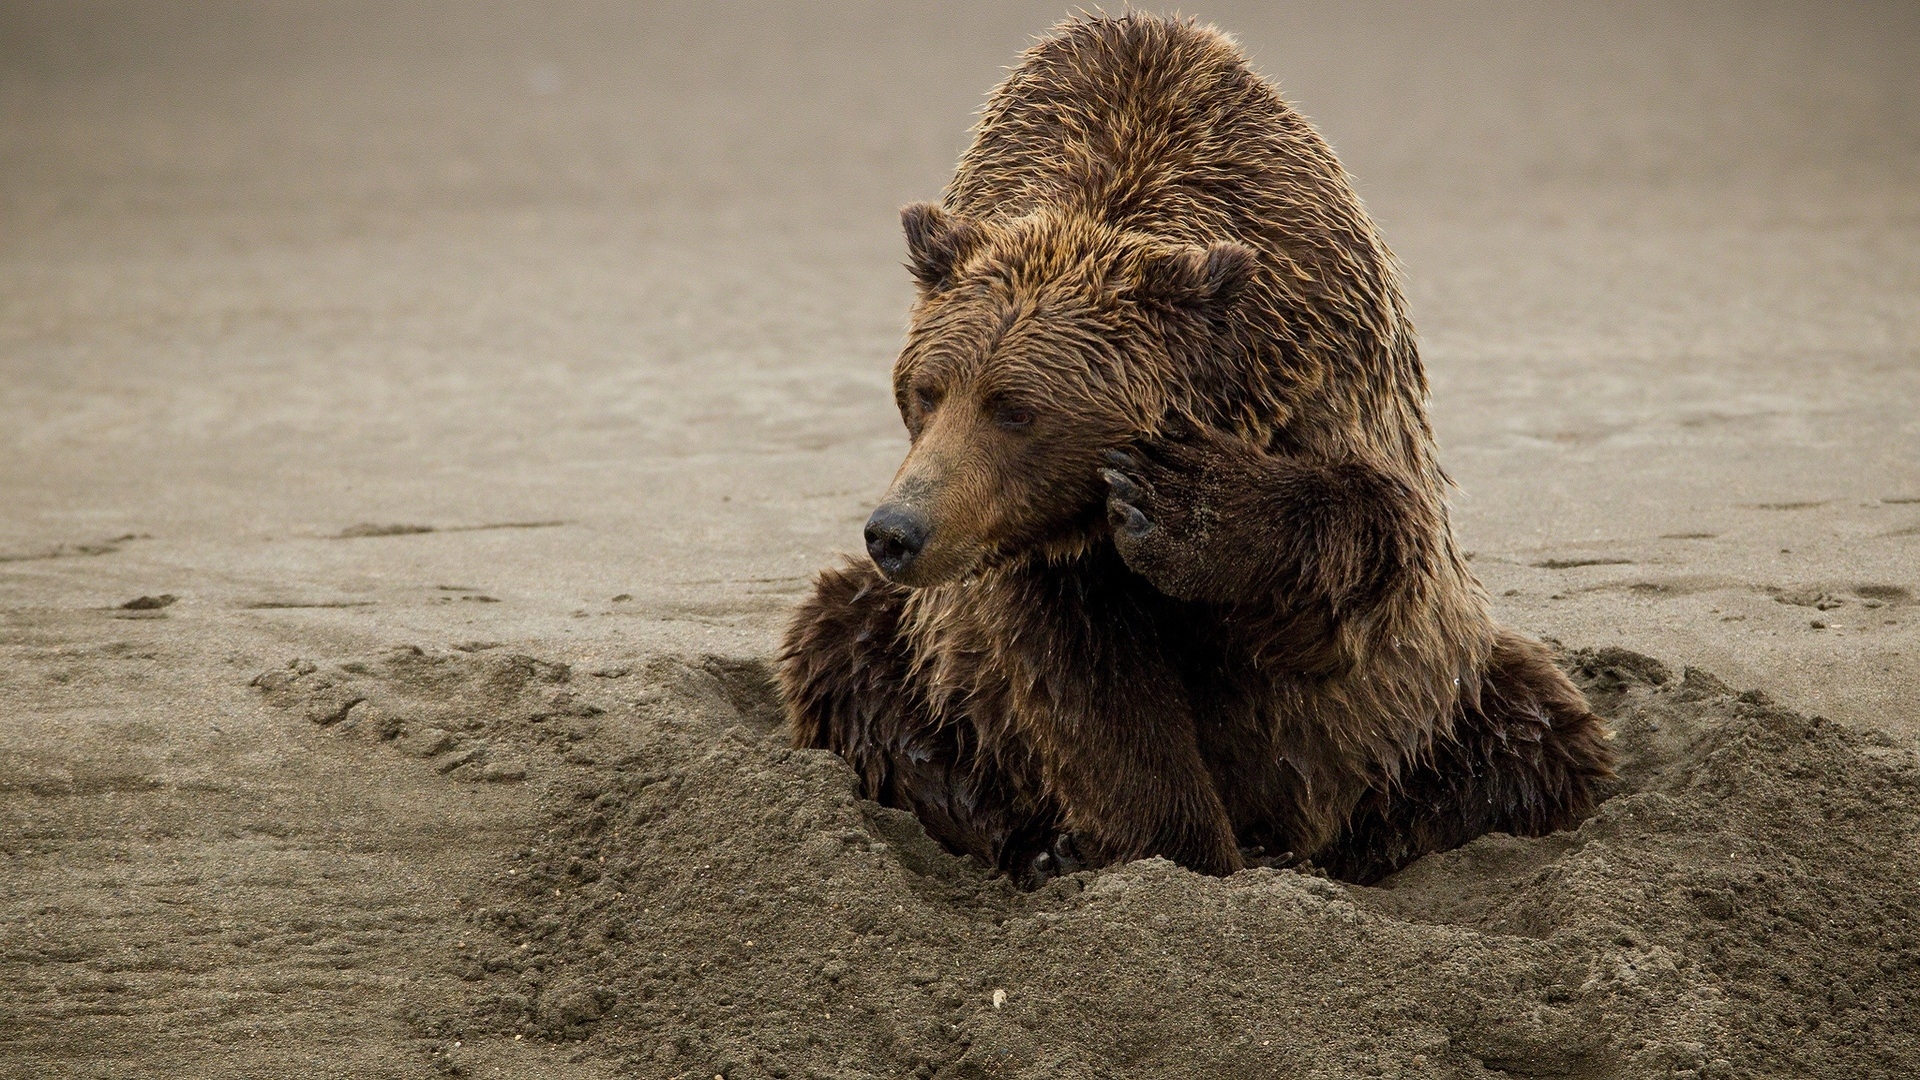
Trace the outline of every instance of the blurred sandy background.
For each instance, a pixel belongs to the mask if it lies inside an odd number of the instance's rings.
[[[37,861],[27,822],[127,821],[158,811],[38,802],[47,791],[163,792],[180,816],[211,814],[186,781],[274,802],[291,820],[414,813],[440,796],[257,726],[245,678],[292,656],[479,640],[591,665],[668,650],[766,656],[812,571],[847,550],[906,446],[886,385],[909,298],[896,207],[937,195],[999,70],[1064,11],[1049,4],[432,5],[7,2],[0,6],[0,852],[1,933],[26,934],[73,864]],[[1920,732],[1920,8],[1907,4],[1526,4],[1200,4],[1329,136],[1406,269],[1460,530],[1506,621],[1575,646],[1621,644],[1846,722]],[[478,851],[525,809],[503,790],[454,813]],[[422,842],[395,873],[460,873],[443,841]],[[210,857],[188,833],[135,861]],[[429,903],[411,878],[388,886],[392,903]],[[146,613],[117,605],[164,593],[178,602]]]
[[[940,190],[985,90],[1056,8],[1027,5],[116,5],[7,4],[0,26],[0,556],[11,559],[138,533],[111,557],[6,562],[0,590],[14,620],[169,590],[205,632],[378,637],[459,633],[611,650],[695,636],[764,652],[802,578],[856,536],[905,443],[884,387],[909,297],[894,209]],[[1911,5],[1218,5],[1197,12],[1229,29],[1334,143],[1407,269],[1462,533],[1509,620],[1575,644],[1618,642],[1771,686],[1792,704],[1850,719],[1913,725],[1920,670],[1915,620],[1850,595],[1855,585],[1920,588],[1920,15]],[[327,541],[352,524],[479,525],[562,520],[555,528]],[[249,601],[372,600],[372,607],[287,615],[241,614]],[[445,582],[485,589],[499,607],[434,605]],[[1830,612],[1777,602],[1773,589],[1844,600]],[[1559,571],[1531,563],[1625,560]]]

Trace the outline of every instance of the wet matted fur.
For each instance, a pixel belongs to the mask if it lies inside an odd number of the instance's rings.
[[[1029,881],[1067,867],[1161,855],[1204,873],[1231,873],[1259,854],[1292,853],[1362,882],[1495,829],[1531,836],[1567,826],[1587,812],[1612,760],[1603,727],[1540,645],[1496,626],[1453,535],[1425,403],[1428,389],[1392,259],[1327,145],[1221,34],[1190,22],[1131,14],[1071,20],[1030,50],[991,98],[943,201],[902,211],[919,296],[895,374],[896,398],[913,443],[882,509],[916,523],[910,557],[825,571],[788,631],[780,674],[795,744],[844,754],[874,799],[915,812],[940,841]]]

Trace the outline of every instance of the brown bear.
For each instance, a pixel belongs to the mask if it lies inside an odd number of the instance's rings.
[[[1220,33],[1185,21],[1133,14],[1072,19],[1030,50],[990,99],[943,201],[902,211],[917,299],[893,384],[912,447],[865,531],[871,562],[825,571],[786,635],[780,679],[795,744],[835,750],[853,764],[870,799],[915,812],[935,838],[1030,883],[1065,870],[1159,855],[1209,875],[1292,858],[1362,883],[1493,830],[1533,836],[1568,826],[1588,811],[1612,763],[1605,730],[1541,645],[1497,627],[1452,532],[1425,404],[1427,383],[1390,255],[1328,146]]]

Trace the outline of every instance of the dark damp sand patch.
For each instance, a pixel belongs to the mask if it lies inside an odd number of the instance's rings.
[[[347,527],[333,537],[335,539],[351,539],[421,534],[432,533],[438,531],[435,526],[404,524],[382,524],[364,523]]]
[[[1633,565],[1633,560],[1616,557],[1576,557],[1574,558],[1553,558],[1529,564],[1535,568],[1550,569],[1556,570],[1595,566]]]
[[[563,1045],[571,1060],[632,1075],[1016,1077],[1307,1075],[1326,1077],[1585,1077],[1907,1077],[1920,1056],[1920,859],[1920,762],[1911,743],[1779,709],[1760,691],[1736,692],[1709,674],[1618,649],[1572,652],[1565,664],[1616,731],[1623,761],[1612,797],[1576,831],[1533,840],[1494,835],[1423,861],[1372,889],[1285,869],[1209,880],[1156,860],[1067,877],[1027,895],[934,845],[911,816],[863,801],[838,757],[786,748],[767,664],[737,657],[635,658],[622,679],[576,678],[569,667],[503,651],[477,655],[404,649],[352,665],[293,664],[256,681],[269,700],[464,784],[517,776],[535,789],[549,817],[465,904],[467,931],[443,959],[469,987],[464,997],[421,997],[406,1012],[438,1069],[477,1068],[476,1048],[518,1039]]]
[[[1661,534],[1660,539],[1675,540],[1705,540],[1717,538],[1719,534],[1710,532],[1675,532],[1677,533]]]
[[[1883,504],[1890,505],[1907,505],[1920,504],[1920,496],[1914,496],[1912,497],[1902,497],[1884,498],[1880,500]]]
[[[108,617],[130,620],[155,619],[164,619],[168,616],[165,610],[180,599],[174,594],[159,594],[157,595],[143,595],[114,606],[108,609]]]
[[[499,598],[487,594],[476,588],[465,586],[439,585],[435,588],[440,592],[454,595],[439,595],[431,598],[434,603],[445,604],[456,602],[499,603]]]
[[[1817,508],[1828,505],[1830,500],[1810,500],[1747,504],[1747,508],[1770,511],[1794,511]]]
[[[1581,594],[1604,593],[1628,593],[1638,595],[1669,597],[1680,597],[1725,590],[1750,590],[1755,587],[1742,581],[1707,575],[1685,575],[1636,581],[1613,581],[1588,586],[1575,590]]]
[[[571,523],[563,520],[508,522],[458,526],[438,526],[419,524],[391,523],[363,523],[350,526],[328,538],[335,539],[356,539],[437,533],[451,533],[498,530],[538,529],[560,527]]]
[[[376,606],[376,601],[309,601],[291,600],[289,601],[259,601],[240,605],[245,610],[279,610],[360,608]]]
[[[143,595],[118,605],[119,609],[129,611],[146,611],[163,609],[175,603],[179,599],[175,594],[162,594],[154,595]]]
[[[1618,586],[1609,586],[1580,590],[1584,592],[1605,591],[1624,591],[1637,595],[1660,597],[1674,597],[1694,594],[1697,590],[1681,584],[1668,582],[1633,582]]]
[[[115,553],[124,545],[132,541],[152,538],[150,533],[130,533],[98,541],[57,545],[52,548],[37,552],[21,553],[0,553],[0,563],[18,562],[77,557],[91,557]]]

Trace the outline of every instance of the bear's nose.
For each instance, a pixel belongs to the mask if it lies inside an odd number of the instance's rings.
[[[903,573],[921,551],[930,530],[926,518],[911,508],[894,504],[881,504],[869,518],[864,533],[869,554],[882,573],[891,578]]]

